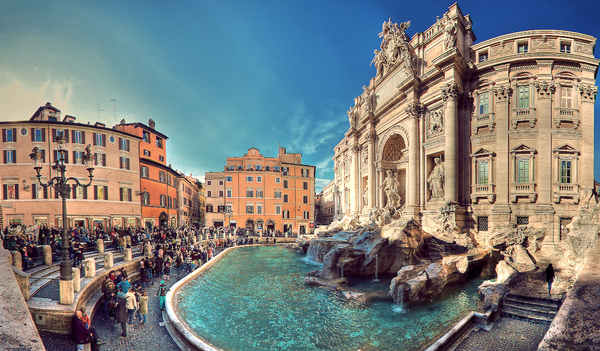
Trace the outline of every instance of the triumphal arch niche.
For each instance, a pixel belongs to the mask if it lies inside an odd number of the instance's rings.
[[[549,243],[560,241],[563,224],[577,215],[582,191],[594,187],[593,170],[593,145],[583,140],[593,140],[595,99],[597,92],[595,77],[600,61],[594,58],[595,38],[584,34],[555,30],[537,30],[505,34],[477,44],[470,15],[464,15],[455,3],[428,28],[409,37],[410,23],[406,17],[395,23],[391,18],[382,24],[380,48],[375,48],[372,63],[375,73],[348,111],[349,128],[334,150],[336,198],[336,214],[350,213],[366,216],[373,207],[399,209],[405,216],[414,217],[426,227],[434,224],[440,213],[451,219],[458,229],[485,233],[497,226],[527,224],[551,229]]]

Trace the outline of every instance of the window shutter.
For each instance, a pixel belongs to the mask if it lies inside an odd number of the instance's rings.
[[[57,129],[53,128],[52,131],[52,139],[54,140],[57,136]]]
[[[18,201],[19,197],[19,187],[17,183],[15,186],[15,199],[17,199]]]
[[[129,188],[127,190],[127,199],[130,203],[132,200],[132,190],[133,189]]]
[[[57,191],[55,188],[54,195],[55,199],[58,199],[59,197],[58,189]]]
[[[123,201],[123,187],[120,187],[119,189],[119,193],[120,201]]]
[[[74,143],[75,141],[75,130],[71,130],[71,137],[73,141]]]
[[[13,128],[13,141],[16,142],[17,140],[17,131],[16,133],[17,129],[15,128]]]
[[[65,129],[64,132],[64,134],[66,138],[66,142],[69,143],[70,138],[69,131]]]
[[[87,199],[87,187],[83,187],[83,199]]]
[[[130,159],[128,158],[126,158],[126,169],[129,170],[130,170]]]
[[[122,150],[122,141],[123,139],[119,137],[118,139],[119,149],[120,150]]]
[[[48,197],[48,191],[47,187],[43,187],[43,193],[44,199],[47,199]]]
[[[57,150],[53,150],[53,154],[54,158],[53,157],[53,162],[56,162],[58,159],[58,152]]]
[[[130,151],[130,140],[128,140],[126,141],[127,147],[127,151]]]
[[[104,200],[108,200],[108,187],[106,186],[104,186]]]
[[[106,135],[104,134],[102,134],[102,146],[105,147],[106,147]]]
[[[2,129],[2,141],[5,142],[6,142],[6,129]]]
[[[6,164],[7,162],[7,152],[9,151],[5,150],[3,152],[4,158],[3,163]]]
[[[86,143],[85,134],[86,134],[85,131],[81,131],[82,140],[82,144],[86,145],[84,144]]]
[[[93,145],[95,146],[97,145],[96,142],[97,137],[95,136],[98,134],[94,133],[93,134]]]
[[[77,161],[76,152],[77,151],[73,151],[72,154],[73,158],[73,162],[75,165]]]
[[[119,160],[119,168],[122,169],[123,169],[123,157],[120,157]]]
[[[98,198],[98,186],[96,185],[94,185],[94,200],[97,200]]]
[[[106,154],[102,154],[102,165],[105,166],[106,166]]]
[[[42,142],[45,142],[45,128],[42,128],[41,130]]]
[[[8,193],[7,190],[7,184],[3,184],[3,199],[6,200],[7,198]]]
[[[32,199],[36,199],[37,197],[37,184],[32,184],[31,188],[32,192]]]
[[[31,133],[30,131],[31,136],[31,140],[32,142],[35,141],[35,128],[31,128]]]
[[[65,152],[64,156],[65,160],[64,161],[65,163],[69,163],[69,159],[68,155],[69,156],[68,152]]]

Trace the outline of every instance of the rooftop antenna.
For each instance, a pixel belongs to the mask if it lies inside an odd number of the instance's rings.
[[[109,100],[113,102],[114,102],[115,116],[115,124],[117,124],[117,112],[121,112],[123,110],[117,110],[116,107],[116,100],[114,99]]]
[[[98,106],[99,118],[99,122],[101,122],[101,117],[100,112],[104,112],[106,110],[101,110],[100,107],[99,103]]]

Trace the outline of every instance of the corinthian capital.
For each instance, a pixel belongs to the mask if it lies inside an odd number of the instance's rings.
[[[454,82],[443,84],[445,85],[441,88],[442,94],[442,98],[445,103],[448,99],[456,100],[455,101],[459,98],[460,94],[458,85],[453,81]]]
[[[423,106],[421,103],[409,102],[411,103],[408,103],[405,109],[406,112],[409,118],[409,119],[418,118],[421,113]]]

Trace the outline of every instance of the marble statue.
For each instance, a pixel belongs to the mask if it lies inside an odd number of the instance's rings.
[[[444,46],[445,49],[449,49],[455,47],[456,45],[456,23],[449,18],[448,14],[445,14],[444,18],[446,23],[445,30],[444,28],[445,33]]]
[[[390,208],[396,208],[400,205],[401,199],[399,192],[399,183],[391,170],[387,170],[386,173],[387,175],[384,181],[379,188],[383,188],[387,198],[387,202],[385,207]]]
[[[368,206],[368,182],[365,186],[363,193],[363,198],[362,196],[363,202],[363,208],[369,207]]]
[[[440,133],[443,132],[443,111],[441,110],[437,110],[439,111],[434,111],[430,113],[429,125],[428,127],[427,134],[430,135],[435,135]]]
[[[427,179],[431,193],[430,199],[441,198],[443,199],[445,194],[444,189],[444,172],[445,174],[444,166],[439,157],[434,159],[435,166]]]

